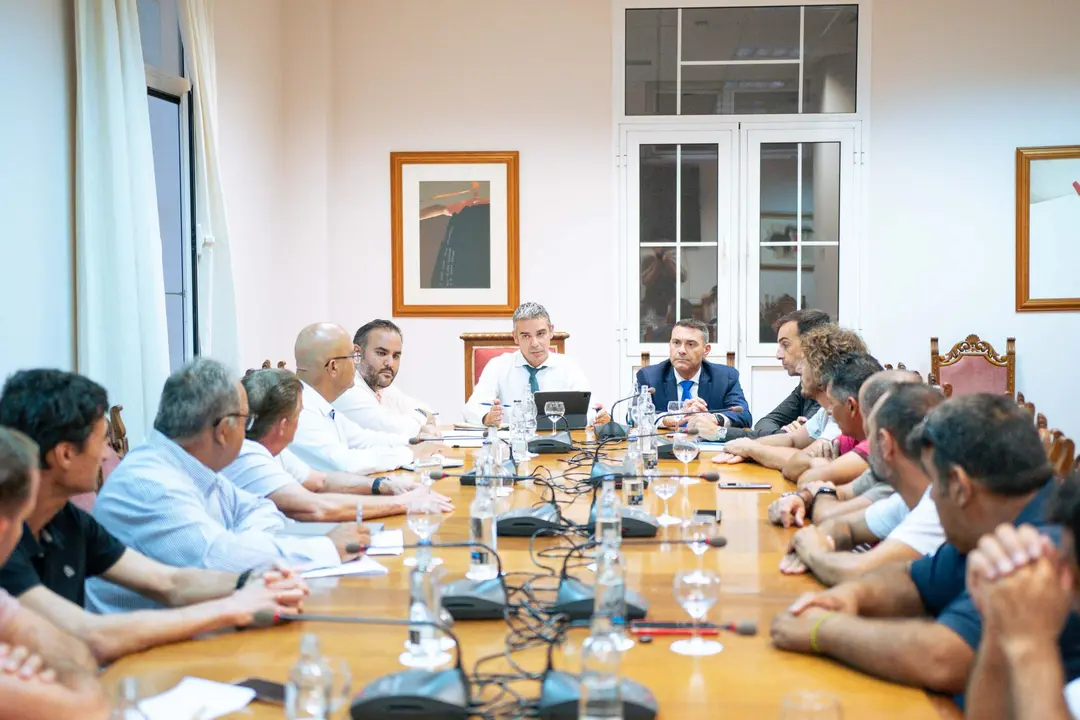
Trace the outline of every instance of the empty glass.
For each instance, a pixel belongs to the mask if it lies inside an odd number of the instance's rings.
[[[545,415],[552,423],[552,436],[556,433],[558,420],[563,418],[565,414],[565,406],[563,402],[559,401],[547,401],[544,406]]]
[[[695,484],[699,482],[697,478],[690,478],[688,464],[698,456],[698,445],[694,436],[684,433],[677,433],[672,435],[673,445],[673,452],[677,459],[684,464],[684,476],[681,481],[683,485]]]
[[[685,417],[680,414],[682,410],[682,402],[676,400],[668,401],[667,409],[667,413],[676,420],[678,425],[682,424]]]
[[[780,716],[780,720],[842,720],[842,714],[839,702],[835,697],[814,691],[796,691],[785,696],[782,701]]]
[[[436,454],[415,459],[413,464],[414,470],[419,477],[419,482],[430,490],[434,482],[432,477],[432,473],[440,473],[443,469],[443,459],[441,455]]]
[[[684,539],[690,541],[689,547],[700,559],[709,548],[709,541],[715,536],[717,525],[714,517],[702,515],[694,515],[686,523],[684,527]]]
[[[678,602],[690,615],[692,622],[692,634],[690,638],[677,640],[671,645],[671,649],[678,654],[689,656],[707,656],[717,654],[723,650],[722,644],[715,640],[704,640],[699,633],[699,624],[707,618],[709,611],[719,598],[719,576],[712,570],[697,569],[690,571],[683,571],[676,573],[674,581],[674,593]]]
[[[668,500],[673,497],[677,490],[678,484],[673,477],[662,475],[657,475],[652,478],[650,485],[652,489],[663,502],[663,514],[656,519],[661,526],[668,526],[681,523],[679,519],[670,515],[668,508]]]
[[[417,548],[416,558],[409,557],[404,560],[404,564],[409,567],[418,567],[431,568],[442,564],[441,558],[434,557],[430,546],[431,538],[438,529],[442,521],[442,512],[437,502],[433,498],[418,500],[410,505],[407,511],[407,525],[418,538],[418,543],[428,547]]]
[[[338,713],[344,709],[347,712],[340,717],[346,717],[351,699],[352,674],[347,661],[343,659],[325,659],[326,664],[331,672],[330,718],[339,717]]]

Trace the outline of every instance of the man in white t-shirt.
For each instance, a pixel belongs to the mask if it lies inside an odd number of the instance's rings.
[[[860,511],[829,520],[821,525],[803,528],[793,536],[788,553],[781,562],[780,569],[784,574],[811,572],[826,585],[831,586],[859,576],[888,563],[913,560],[936,551],[946,541],[934,504],[929,498],[930,481],[921,464],[921,448],[907,447],[906,440],[911,432],[933,408],[944,402],[944,396],[935,388],[923,384],[905,383],[894,386],[876,405],[869,418],[870,462],[874,472],[897,490],[895,494]],[[821,494],[835,494],[835,489],[826,485],[812,488],[814,501]],[[852,552],[856,546],[867,543],[877,543],[872,549],[863,553]]]
[[[287,448],[294,438],[302,408],[302,384],[292,372],[279,369],[265,369],[249,373],[242,381],[248,398],[249,410],[254,419],[237,459],[221,472],[236,485],[254,495],[270,499],[286,516],[299,521],[328,522],[347,522],[357,519],[359,507],[365,520],[405,513],[412,504],[430,495],[418,482],[402,479],[372,478],[343,472],[314,470]],[[453,509],[447,498],[433,493],[446,511]]]
[[[331,403],[335,409],[361,427],[371,430],[412,436],[439,437],[435,417],[428,405],[410,397],[394,384],[399,370],[403,348],[403,336],[399,327],[392,321],[377,319],[360,326],[353,338],[353,350],[358,356],[355,384]]]

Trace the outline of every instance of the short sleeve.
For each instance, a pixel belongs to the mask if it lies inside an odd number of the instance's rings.
[[[936,506],[927,491],[917,505],[889,535],[889,539],[898,541],[907,545],[923,555],[927,555],[936,551],[945,541],[945,535],[938,516]]]
[[[858,442],[852,449],[853,452],[865,461],[869,461],[869,441],[864,439],[864,440]]]
[[[286,472],[301,484],[307,480],[312,471],[312,468],[287,448],[284,448],[278,456],[282,466]]]
[[[964,559],[953,545],[946,543],[933,554],[915,561],[910,568],[910,576],[918,591],[928,614],[938,616],[961,595],[965,593],[965,566]]]
[[[0,570],[0,588],[16,597],[20,596],[31,589],[43,583],[32,563],[29,550],[20,542]]]
[[[825,409],[819,408],[817,412],[808,420],[805,426],[809,437],[814,440],[818,439],[824,430],[828,418]]]
[[[82,510],[72,506],[78,517],[85,543],[86,553],[86,577],[92,577],[102,575],[115,565],[127,550],[125,546],[90,515]]]
[[[887,499],[895,494],[895,490],[885,482],[878,481],[862,494],[862,497],[874,504],[875,503]]]
[[[902,498],[899,494],[895,494],[883,500],[876,502],[867,509],[864,517],[868,528],[874,536],[880,539],[885,539],[903,520],[907,515],[909,511]]]
[[[978,648],[981,635],[981,618],[970,597],[965,590],[943,609],[937,616],[937,622],[951,629],[959,635],[973,650]]]
[[[838,439],[839,452],[842,455],[852,451],[858,442],[851,436],[842,434]]]
[[[871,470],[867,469],[857,478],[851,483],[850,487],[853,495],[857,497],[862,495],[872,488],[878,481]]]

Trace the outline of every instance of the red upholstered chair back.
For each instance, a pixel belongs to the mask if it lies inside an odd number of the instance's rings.
[[[518,349],[511,332],[490,332],[488,333],[463,333],[460,337],[464,344],[465,360],[465,396],[466,400],[471,396],[473,388],[487,363],[493,358],[507,353],[514,352]],[[552,337],[551,350],[558,353],[565,353],[565,342],[570,334],[563,332],[555,332]]]
[[[945,356],[939,355],[938,338],[931,338],[931,373],[942,386],[949,385],[952,389],[952,397],[985,392],[1015,396],[1015,338],[1007,338],[1006,354],[1000,356],[990,344],[982,340],[976,335],[969,335],[964,341],[957,343]]]

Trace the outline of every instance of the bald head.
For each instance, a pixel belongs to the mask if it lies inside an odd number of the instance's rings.
[[[922,378],[916,373],[909,370],[882,370],[869,377],[861,388],[859,394],[859,404],[864,410],[864,416],[868,416],[874,407],[893,385],[904,383],[920,383]]]
[[[343,327],[330,323],[315,323],[304,328],[297,337],[294,348],[297,376],[310,385],[331,402],[352,386],[354,379],[355,371],[352,360],[353,348],[351,336]]]

